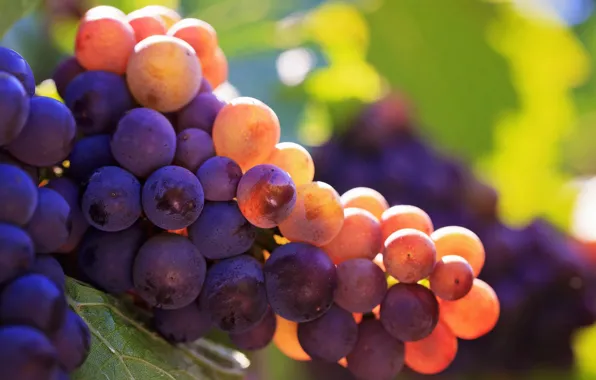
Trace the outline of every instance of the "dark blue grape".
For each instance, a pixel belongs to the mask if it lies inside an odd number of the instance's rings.
[[[215,150],[212,139],[206,132],[199,129],[188,129],[179,133],[177,137],[177,144],[174,162],[175,165],[181,166],[195,173],[200,166],[208,159],[215,156]]]
[[[264,269],[268,298],[274,312],[284,318],[296,322],[306,322],[314,320],[320,317],[331,307],[337,282],[336,270],[335,266],[328,256],[321,249],[305,243],[288,243],[275,249],[265,264]]]
[[[77,141],[74,145],[71,153],[69,157],[70,164],[66,172],[67,176],[81,183],[86,182],[95,170],[105,166],[111,166],[118,165],[112,154],[110,144],[111,137],[105,133],[96,135],[85,137]]]
[[[120,118],[135,105],[129,91],[125,79],[117,74],[101,71],[87,71],[78,75],[67,85],[64,97],[65,103],[72,112],[80,132],[87,135],[109,133],[114,130]]]
[[[209,269],[199,301],[202,308],[209,312],[213,323],[222,330],[233,333],[245,331],[255,326],[263,319],[267,311],[267,298],[262,268],[260,263],[252,257],[246,255],[242,255],[217,262]]]
[[[0,164],[0,222],[6,222],[22,226],[29,222],[35,211],[38,201],[38,189],[29,176],[22,170],[15,166],[4,164]]]
[[[0,71],[4,71],[14,76],[21,82],[29,96],[33,96],[35,93],[35,80],[31,68],[25,59],[19,54],[13,50],[5,47],[0,46]]]
[[[78,249],[78,266],[89,281],[101,289],[113,294],[120,294],[133,289],[132,269],[135,257],[139,249],[146,239],[146,234],[140,222],[129,228],[118,232],[106,232],[91,228],[85,235]]]
[[[229,201],[235,198],[238,185],[243,173],[239,165],[230,158],[222,156],[215,156],[205,161],[198,170],[197,175],[203,187],[206,199],[210,201]]]
[[[157,331],[167,340],[174,343],[191,342],[196,340],[206,335],[213,326],[209,314],[200,308],[197,302],[191,302],[188,306],[175,310],[154,309],[154,324]]]
[[[30,268],[30,272],[43,275],[52,281],[57,286],[64,291],[65,285],[65,274],[63,269],[59,262],[53,257],[49,255],[38,255]]]
[[[199,250],[206,258],[214,260],[227,258],[242,254],[249,250],[256,238],[257,229],[246,220],[240,211],[235,201],[227,202],[207,202],[198,220],[188,228],[189,239],[199,248]]]
[[[355,346],[358,338],[358,327],[351,313],[339,307],[334,305],[322,316],[315,320],[308,322],[299,324],[298,329],[298,339],[301,346],[311,358],[335,363],[350,353]]]
[[[191,102],[178,112],[177,125],[177,131],[180,132],[187,129],[200,129],[211,135],[214,121],[217,115],[225,103],[218,99],[215,95],[210,92],[200,92]]]
[[[59,330],[52,334],[51,340],[57,352],[59,362],[62,368],[69,372],[74,370],[80,366],[85,360],[89,353],[91,341],[90,331],[87,325],[81,318],[81,317],[71,310],[68,310]]]
[[[269,308],[265,316],[258,324],[246,331],[235,333],[230,333],[229,336],[234,345],[241,350],[253,351],[262,349],[269,345],[272,340],[276,330],[277,320],[273,311]]]
[[[176,148],[176,136],[172,126],[165,116],[154,110],[146,108],[138,108],[130,111],[120,120],[111,142],[111,148],[114,158],[125,168],[139,177],[146,177],[159,168],[169,165],[173,162]]]
[[[49,97],[35,97],[30,100],[30,109],[29,116],[25,125],[19,136],[8,145],[8,150],[15,158],[27,164],[40,167],[53,165],[59,163],[68,157],[72,149],[76,131],[76,126],[73,116],[63,103]]]
[[[60,247],[53,252],[58,253],[66,253],[71,252],[77,247],[81,240],[89,225],[81,209],[80,203],[81,193],[79,186],[69,178],[63,177],[59,177],[49,181],[46,187],[54,190],[60,194],[66,201],[70,207],[70,216],[72,223],[70,234],[66,242]]]
[[[384,329],[380,322],[374,319],[369,319],[361,322],[358,328],[358,338],[355,347],[347,356],[348,368],[358,380],[391,380],[395,378],[403,368],[405,351],[404,344],[400,341],[390,336]]]
[[[26,122],[29,112],[29,98],[22,84],[13,76],[5,72],[0,71],[0,114],[2,117],[0,120],[0,146],[4,146],[14,140],[22,130]]]
[[[35,258],[35,254],[33,242],[27,233],[18,227],[4,223],[0,223],[0,284],[3,284],[24,273],[32,266]]]
[[[52,281],[43,275],[35,274],[28,274],[18,278],[7,285],[0,294],[0,323],[4,325],[26,325],[34,327],[48,334],[55,332],[61,325],[67,309],[66,301],[63,292]]]
[[[334,298],[335,302],[344,309],[354,313],[367,313],[381,303],[387,291],[387,283],[384,272],[372,261],[365,259],[352,259],[343,262],[337,266],[337,287]]]
[[[64,99],[66,95],[66,90],[71,81],[77,76],[82,73],[86,71],[78,62],[74,56],[66,58],[58,64],[52,75],[52,78],[55,84],[58,94]]]
[[[114,166],[109,166],[98,169],[91,177],[82,198],[82,210],[88,222],[94,227],[103,231],[114,232],[123,230],[133,225],[140,216],[142,211],[141,202],[141,186],[138,180],[131,174],[125,170]]]
[[[149,239],[139,250],[133,266],[133,281],[137,292],[146,302],[152,306],[170,310],[179,309],[188,305],[196,299],[202,289],[206,273],[206,261],[195,246],[187,239],[179,235],[164,233]]]
[[[2,378],[8,380],[45,380],[49,379],[54,380],[59,369],[56,349],[53,346],[49,340],[43,333],[36,329],[24,326],[4,326],[0,328],[0,367],[2,371]]]
[[[34,183],[38,182],[39,173],[37,168],[31,165],[26,164],[18,160],[11,155],[5,150],[0,150],[0,164],[5,164],[15,166],[26,172],[31,178]]]
[[[42,186],[38,191],[38,203],[35,211],[31,219],[27,225],[26,229],[35,245],[36,253],[52,253],[66,243],[70,235],[72,228],[72,222],[70,206],[62,196],[56,191]]]

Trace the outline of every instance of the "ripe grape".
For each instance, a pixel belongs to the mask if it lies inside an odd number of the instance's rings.
[[[206,263],[204,258],[193,244],[187,238],[174,234],[162,233],[151,238],[141,246],[133,265],[133,279],[136,291],[149,305],[170,310],[179,309],[188,305],[196,299],[203,287],[206,273]]]
[[[275,249],[265,264],[264,269],[268,297],[272,308],[275,313],[289,320],[297,322],[307,322],[319,318],[332,306],[334,293],[337,283],[336,268],[326,254],[319,248],[303,243],[288,243]]]
[[[242,171],[240,167],[236,162],[229,158],[221,156],[215,156],[205,161],[197,171],[197,175],[203,187],[205,195],[205,199],[211,201],[229,201],[235,198],[237,190],[238,184],[242,176]]]
[[[372,319],[362,321],[358,328],[358,338],[355,346],[351,353],[347,355],[348,368],[355,377],[360,380],[393,380],[402,369],[404,364],[404,343],[394,338],[387,333],[379,321]]]
[[[65,286],[65,274],[63,269],[59,262],[53,257],[49,255],[37,255],[30,269],[30,272],[40,274],[45,276],[53,282],[56,286],[62,290],[64,290]]]
[[[38,191],[36,186],[28,175],[18,167],[6,164],[0,164],[0,198],[3,202],[0,206],[0,221],[14,224],[22,226],[29,222],[35,211],[38,201]]]
[[[142,203],[145,214],[150,221],[159,227],[168,230],[176,230],[188,227],[197,220],[204,207],[204,196],[202,187],[197,177],[187,169],[177,166],[165,166],[151,174],[143,186],[142,195]]]
[[[125,170],[115,166],[107,166],[97,170],[90,178],[87,188],[82,197],[82,210],[88,222],[97,229],[110,232],[120,231],[132,226],[140,216],[142,211],[141,204],[141,186],[138,180],[131,174]]]
[[[206,335],[213,326],[209,313],[199,307],[198,302],[191,302],[190,304],[182,308],[174,310],[154,309],[154,325],[157,331],[167,340],[174,343],[188,342],[192,342]]]
[[[194,99],[177,113],[177,121],[176,123],[177,131],[180,132],[187,129],[196,128],[203,130],[211,135],[216,117],[225,104],[212,93],[211,93],[208,82],[202,82],[199,94],[193,98]]]
[[[136,43],[134,30],[127,22],[121,11],[109,6],[99,6],[89,10],[80,21],[75,40],[75,55],[78,61],[85,69],[97,71],[101,70],[115,73],[120,75],[125,73],[128,62]]]
[[[203,75],[207,80],[213,88],[217,88],[228,80],[228,72],[229,68],[227,59],[223,51],[219,48],[217,48],[212,56],[208,57],[202,61]]]
[[[176,149],[176,137],[173,127],[166,117],[158,112],[148,108],[137,108],[127,113],[119,122],[111,142],[111,150],[116,160],[126,169],[138,177],[147,177],[156,170],[173,162]]]
[[[18,79],[22,84],[29,96],[33,96],[35,93],[35,80],[31,68],[25,59],[19,54],[13,50],[5,47],[0,46],[0,70],[12,75]]]
[[[71,56],[66,58],[59,63],[53,73],[52,78],[55,84],[58,94],[64,99],[66,95],[66,90],[68,86],[72,81],[76,77],[81,73],[85,72],[85,68],[83,68],[75,57]]]
[[[113,73],[102,71],[88,71],[76,76],[66,87],[64,98],[65,103],[72,112],[77,124],[78,130],[87,135],[106,133],[112,133],[121,117],[130,109],[134,107],[134,102],[123,77]]]
[[[137,43],[153,35],[165,35],[167,31],[165,24],[161,18],[158,15],[152,14],[145,9],[138,9],[128,14],[127,19],[134,32],[136,41]]]
[[[358,208],[346,208],[344,211],[344,223],[339,233],[335,236],[331,242],[321,247],[329,256],[336,265],[348,260],[358,258],[363,258],[371,260],[380,252],[382,247],[381,230],[378,220],[368,211]]]
[[[29,97],[24,88],[17,78],[7,73],[0,71],[0,113],[3,117],[0,121],[0,146],[4,146],[14,140],[24,128],[29,112]]]
[[[309,243],[319,247],[329,243],[338,235],[342,228],[344,221],[344,212],[340,202],[339,196],[335,190],[327,184],[322,182],[313,182],[297,188],[297,197],[295,206],[290,215],[279,225],[280,231],[288,240]]]
[[[232,100],[219,111],[213,126],[213,139],[217,155],[226,156],[237,162],[244,171],[264,162],[273,151],[280,138],[280,125],[277,117],[273,110],[259,100],[247,97],[240,97]]]
[[[434,269],[429,278],[431,290],[439,297],[444,300],[450,301],[454,301],[462,298],[469,292],[473,285],[474,275],[473,270],[466,260],[459,256],[451,255],[443,257],[437,261]]]
[[[350,353],[355,346],[358,338],[358,327],[351,313],[337,306],[332,306],[324,315],[314,321],[298,324],[298,337],[300,344],[308,355],[313,358],[330,362],[336,362]]]
[[[69,238],[72,228],[71,210],[69,205],[63,197],[56,191],[42,186],[38,191],[38,203],[34,213],[26,228],[27,232],[30,236],[35,245],[36,253],[52,253],[61,247]]]
[[[59,330],[51,336],[51,340],[57,352],[59,362],[62,368],[70,372],[82,365],[88,355],[90,350],[91,340],[90,332],[88,327],[81,317],[71,310],[68,310]]]
[[[111,137],[107,134],[92,135],[94,136],[83,137],[74,144],[72,151],[68,159],[70,163],[66,171],[66,175],[80,183],[85,183],[96,170],[105,166],[115,166],[117,163],[112,154],[110,144]]]
[[[262,349],[269,345],[273,338],[276,331],[277,323],[276,317],[272,310],[269,308],[265,316],[258,324],[246,331],[235,333],[230,333],[229,336],[235,346],[242,350],[253,351]]]
[[[298,328],[298,323],[290,321],[283,318],[278,315],[275,315],[276,319],[276,328],[273,339],[275,346],[285,355],[293,360],[302,361],[307,361],[311,360],[310,356],[305,352],[299,342],[297,334]]]
[[[300,145],[292,142],[277,143],[274,150],[265,163],[274,165],[287,172],[294,182],[297,187],[312,182],[315,170],[314,164],[312,158],[307,150]]]
[[[337,287],[334,297],[335,303],[347,310],[353,313],[367,313],[381,303],[387,291],[387,283],[384,272],[374,263],[367,259],[356,258],[344,261],[337,266]]]
[[[458,348],[457,338],[443,322],[439,322],[431,334],[425,338],[415,342],[405,342],[405,364],[411,369],[419,373],[428,375],[437,374],[443,371],[452,363],[456,356]]]
[[[188,228],[188,233],[191,240],[205,257],[212,260],[218,260],[236,256],[248,251],[256,239],[257,229],[247,221],[240,211],[235,201],[230,201],[226,202],[207,202],[198,220]]]
[[[430,236],[434,229],[431,219],[426,212],[416,206],[404,205],[396,205],[384,211],[380,219],[384,242],[389,236],[400,229],[409,228],[418,230]]]
[[[1,285],[26,272],[32,265],[35,259],[35,254],[33,242],[27,233],[21,229],[10,224],[0,223],[0,285]]]
[[[441,301],[441,318],[456,336],[462,339],[476,339],[486,334],[492,330],[496,324],[498,320],[500,312],[500,304],[496,294],[490,286],[480,279],[474,279],[473,286],[467,295],[460,299],[455,301]]]
[[[233,333],[246,331],[255,326],[264,318],[268,308],[263,271],[259,262],[251,256],[243,255],[216,262],[209,270],[199,301],[202,308],[210,313],[212,322],[222,330]]]
[[[194,18],[187,18],[181,20],[175,24],[168,30],[167,34],[185,41],[195,50],[197,56],[202,62],[210,58],[214,55],[218,45],[217,35],[215,30],[208,22]]]
[[[140,10],[149,14],[157,16],[163,21],[166,28],[167,29],[171,28],[173,25],[181,20],[181,16],[174,10],[164,6],[160,5],[151,5],[140,9]]]
[[[54,99],[46,97],[35,97],[30,100],[30,112],[26,123],[19,136],[8,145],[9,152],[16,158],[21,161],[34,166],[51,166],[67,158],[72,148],[76,130],[75,120],[66,106],[62,103]]]
[[[481,241],[475,233],[465,228],[457,226],[447,226],[439,229],[432,233],[431,237],[434,242],[436,247],[437,257],[439,259],[447,255],[455,255],[463,257],[470,265],[473,269],[476,277],[480,274],[485,261],[485,254],[484,247]]]
[[[48,334],[56,331],[61,325],[67,310],[67,304],[63,293],[52,281],[43,275],[35,274],[27,274],[16,279],[4,287],[0,295],[0,323],[4,325],[11,324],[25,325],[34,327]]]
[[[77,247],[81,240],[89,225],[81,209],[80,202],[81,191],[78,185],[68,178],[63,177],[51,179],[45,187],[53,190],[60,194],[66,201],[70,208],[70,216],[71,224],[70,233],[65,243],[53,252],[57,253],[67,253],[72,251]]]
[[[408,283],[415,283],[429,276],[433,271],[436,261],[436,252],[434,244],[429,236],[417,230],[407,228],[399,230],[391,235],[384,243],[383,256],[383,262],[388,274],[401,282]]]
[[[405,342],[412,341],[416,341],[427,337],[433,330],[437,324],[439,317],[439,307],[436,299],[434,295],[430,290],[423,286],[418,284],[410,284],[398,283],[390,288],[387,293],[385,298],[381,304],[380,313],[380,320],[386,330],[395,338]]]
[[[2,326],[0,329],[0,367],[2,370],[2,377],[6,379],[31,380],[46,379],[54,379],[54,375],[59,370],[57,354],[56,350],[47,337],[41,332],[36,329],[25,326]]]
[[[86,233],[78,249],[78,266],[87,279],[97,287],[113,294],[120,294],[133,289],[132,268],[137,253],[147,237],[140,222],[131,227],[118,232],[105,232],[92,228]]]
[[[176,165],[184,167],[194,173],[196,173],[197,169],[208,159],[216,155],[212,140],[208,133],[202,130],[193,128],[184,130],[178,134],[174,163]]]
[[[142,105],[163,112],[173,112],[179,110],[190,102],[198,93],[202,78],[201,65],[195,54],[194,49],[187,43],[171,36],[151,36],[136,45],[127,67],[126,76],[129,87],[135,99]]]
[[[358,187],[350,190],[341,195],[341,203],[344,208],[354,207],[366,210],[373,214],[376,218],[380,220],[384,211],[388,209],[389,207],[387,200],[378,191],[364,187]]]
[[[255,166],[246,172],[239,181],[237,191],[237,195],[238,205],[242,213],[251,224],[261,228],[271,228],[276,226],[288,217],[296,203],[296,187],[288,174],[282,170],[272,165],[264,164]]]

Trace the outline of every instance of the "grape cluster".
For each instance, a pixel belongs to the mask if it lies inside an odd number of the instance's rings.
[[[345,133],[335,135],[329,142],[313,150],[313,157],[317,167],[317,179],[330,183],[340,191],[346,191],[355,186],[368,186],[381,190],[390,204],[410,204],[425,209],[437,228],[453,225],[464,226],[478,235],[486,248],[486,263],[480,277],[493,286],[501,302],[501,318],[491,333],[475,341],[462,341],[459,346],[459,355],[447,372],[458,374],[483,373],[506,373],[510,376],[519,375],[523,379],[528,370],[551,369],[572,370],[574,362],[571,340],[575,331],[596,321],[596,310],[593,303],[594,277],[588,272],[580,254],[566,236],[544,220],[538,219],[522,228],[510,227],[501,222],[497,211],[498,199],[496,191],[476,178],[465,166],[435,150],[419,132],[410,118],[411,111],[408,103],[401,95],[394,93],[365,108],[344,129]],[[481,265],[473,257],[465,256],[477,276]],[[443,276],[442,265],[436,267],[430,278]],[[463,267],[456,257],[450,265]],[[461,249],[477,249],[472,245]],[[435,288],[436,295],[445,294]]]

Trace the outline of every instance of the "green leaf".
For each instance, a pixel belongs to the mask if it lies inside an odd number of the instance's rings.
[[[91,352],[84,365],[74,373],[73,379],[88,380],[155,380],[159,379],[184,380],[242,380],[244,375],[243,370],[248,365],[247,360],[243,355],[210,342],[203,340],[187,345],[172,346],[147,327],[148,316],[130,303],[105,294],[85,284],[69,278],[66,288],[70,306],[86,321],[92,334]]]
[[[0,37],[2,37],[11,26],[30,12],[37,7],[41,0],[8,0],[2,4],[2,8],[0,12]]]

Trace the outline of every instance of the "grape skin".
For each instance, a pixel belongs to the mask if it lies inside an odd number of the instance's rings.
[[[215,95],[211,93],[211,89],[209,83],[203,80],[199,94],[188,104],[177,113],[177,120],[176,127],[178,132],[188,129],[200,129],[211,135],[214,122],[220,110],[224,107],[225,103],[218,99]]]
[[[475,233],[465,228],[457,226],[447,226],[434,231],[431,235],[436,247],[437,255],[439,259],[447,255],[455,255],[463,257],[470,265],[473,268],[475,277],[479,275],[484,265],[485,259],[485,253],[483,243]]]
[[[69,238],[72,228],[72,220],[70,207],[66,200],[56,191],[42,186],[38,191],[38,203],[34,213],[26,228],[34,243],[35,247],[37,253],[51,253],[59,249]]]
[[[297,187],[311,182],[314,178],[315,168],[312,158],[307,150],[300,145],[292,142],[277,143],[274,150],[265,163],[276,166],[288,173]]]
[[[380,220],[384,211],[388,209],[389,207],[388,203],[381,193],[373,189],[364,187],[358,187],[350,190],[341,195],[341,202],[344,208],[354,207],[366,210],[373,214],[376,218]]]
[[[54,253],[68,253],[73,251],[78,245],[89,226],[89,224],[82,212],[80,205],[80,198],[81,194],[79,186],[69,178],[65,177],[51,179],[45,187],[53,190],[60,194],[66,201],[70,208],[70,216],[71,224],[70,233],[67,240],[64,244],[54,251]]]
[[[65,287],[65,274],[63,269],[59,262],[53,257],[49,255],[38,255],[30,268],[30,272],[43,275],[49,279],[54,282],[55,285],[63,291],[64,291]]]
[[[265,316],[258,324],[246,331],[235,333],[230,333],[229,336],[234,345],[241,350],[253,351],[260,350],[268,346],[273,339],[277,325],[277,320],[275,315],[271,309],[269,308]]]
[[[406,205],[396,205],[398,206],[393,206],[383,212],[380,220],[383,237],[383,241],[387,240],[388,237],[395,232],[401,229],[410,228],[418,230],[430,236],[434,229],[432,221],[426,212],[416,206]]]
[[[51,340],[57,352],[59,362],[62,368],[70,372],[81,366],[89,354],[91,343],[91,337],[89,329],[86,323],[82,320],[80,316],[71,310],[68,310],[61,327],[57,332],[53,334]]]
[[[22,130],[25,125],[29,112],[29,98],[23,86],[16,77],[4,72],[0,72],[0,113],[3,117],[0,121],[0,146],[6,145],[15,139]]]
[[[399,281],[406,283],[415,283],[429,276],[435,267],[437,255],[433,241],[425,234],[417,230],[407,228],[396,231],[384,242],[383,257],[383,262],[388,274],[389,274]]]
[[[469,292],[473,285],[474,275],[472,267],[468,264],[466,260],[461,257],[453,255],[449,255],[441,258],[437,263],[429,278],[431,290],[439,297],[444,300],[451,301],[457,300],[462,298]]]
[[[58,363],[56,350],[46,336],[41,332],[33,328],[24,326],[2,326],[0,329],[0,366],[3,378],[7,379],[30,380],[53,379],[53,374],[58,372]]]
[[[33,242],[27,233],[18,227],[10,224],[0,223],[0,285],[4,284],[27,271],[33,264],[35,257],[34,245]]]
[[[213,55],[202,61],[203,69],[203,75],[213,87],[213,88],[217,88],[225,82],[228,78],[228,74],[229,68],[227,59],[222,49],[218,47],[215,51]]]
[[[334,297],[335,303],[347,310],[353,313],[367,313],[381,303],[387,291],[387,283],[384,272],[374,263],[367,259],[358,258],[345,261],[337,266],[337,286]]]
[[[242,176],[242,171],[239,165],[234,161],[226,157],[220,156],[215,156],[205,161],[197,171],[197,175],[203,187],[205,194],[205,199],[211,201],[229,201],[235,198],[237,190],[238,184]]]
[[[38,191],[36,186],[28,175],[22,170],[17,167],[6,164],[0,164],[0,182],[3,186],[0,186],[0,198],[3,202],[0,206],[0,221],[14,224],[22,226],[29,222],[35,211],[38,201]]]
[[[177,139],[177,143],[174,164],[185,168],[195,173],[200,166],[208,159],[216,155],[212,140],[208,133],[199,129],[186,129],[178,134]]]
[[[456,337],[444,323],[440,321],[429,336],[421,340],[414,342],[405,342],[405,364],[411,369],[419,373],[428,375],[437,374],[445,370],[454,360],[456,356],[458,348],[458,342]]]
[[[31,68],[25,59],[19,54],[13,50],[5,47],[0,46],[0,70],[9,73],[18,79],[22,84],[29,96],[33,96],[35,93],[35,80]]]
[[[179,21],[168,30],[168,35],[181,39],[188,43],[194,50],[197,56],[202,62],[213,55],[218,46],[217,34],[214,28],[207,22],[194,18],[186,18]]]
[[[165,24],[159,16],[150,13],[143,9],[139,9],[132,12],[127,15],[127,20],[129,24],[133,29],[135,34],[135,38],[137,43],[153,35],[164,35],[167,31]]]
[[[66,171],[67,176],[81,183],[85,183],[93,173],[98,169],[105,166],[111,166],[118,165],[112,154],[110,144],[111,137],[107,134],[99,134],[81,138],[75,143],[68,159],[70,164]]]
[[[167,340],[174,343],[188,342],[192,342],[206,335],[213,326],[208,312],[201,309],[197,302],[191,302],[188,306],[175,310],[154,309],[154,325],[157,331]]]
[[[71,81],[80,74],[85,72],[85,68],[81,66],[75,57],[67,57],[60,62],[57,66],[52,75],[52,79],[54,82],[58,93],[60,97],[64,99],[66,95],[66,90]]]

